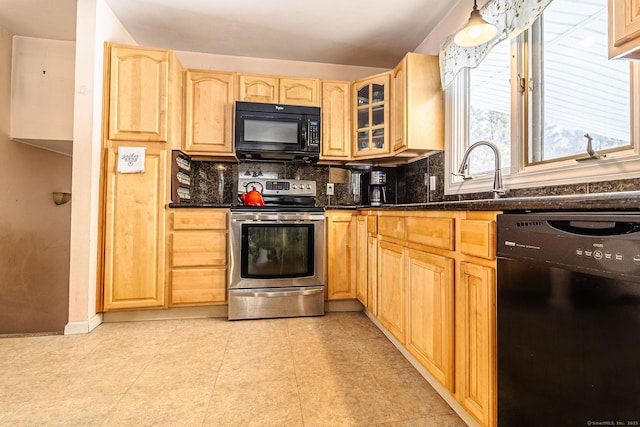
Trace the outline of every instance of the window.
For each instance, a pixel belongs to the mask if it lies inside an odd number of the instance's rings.
[[[587,141],[584,135],[589,134],[593,139],[593,149],[601,152],[630,148],[630,81],[629,64],[624,61],[609,61],[607,41],[607,2],[603,0],[576,1],[572,0],[554,0],[529,32],[532,47],[528,89],[531,93],[531,123],[530,142],[527,146],[527,163],[531,164],[585,155]]]
[[[510,159],[511,130],[510,73],[510,52],[508,43],[500,43],[494,47],[485,59],[469,76],[469,142],[483,141],[492,141],[499,149],[503,159]],[[484,172],[493,171],[494,167],[493,153],[490,148],[484,146],[478,148],[474,155],[473,162],[469,163],[468,173],[472,175]]]
[[[446,90],[448,138],[447,166],[452,173],[458,169],[465,148],[480,140],[494,142],[501,152],[503,173],[508,188],[516,188],[618,179],[635,176],[640,172],[639,151],[636,142],[640,132],[631,120],[631,113],[640,104],[640,66],[626,61],[608,59],[607,0],[553,0],[540,17],[528,30],[513,38],[496,44],[476,69],[464,69]],[[468,174],[478,179],[463,180],[450,174],[446,188],[447,193],[487,191],[487,182],[493,179],[494,160],[492,151],[486,147],[479,147],[470,154]],[[598,160],[580,161],[588,155],[586,133],[592,138],[592,148],[602,157]]]

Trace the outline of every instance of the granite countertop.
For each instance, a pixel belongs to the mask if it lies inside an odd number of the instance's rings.
[[[640,191],[617,192],[565,195],[543,196],[488,199],[399,204],[388,204],[381,207],[373,207],[358,205],[330,205],[324,207],[327,209],[389,209],[412,210],[479,210],[507,211],[546,210],[640,210]],[[169,208],[230,208],[233,204],[179,203],[170,203]]]
[[[169,203],[168,207],[171,208],[228,208],[233,205],[229,203]]]
[[[467,210],[523,211],[528,210],[630,210],[635,209],[640,211],[640,191],[626,191],[620,192],[544,196],[522,197],[456,201],[451,201],[395,205],[394,208],[415,209]]]

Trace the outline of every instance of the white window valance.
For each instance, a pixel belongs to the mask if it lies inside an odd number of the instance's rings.
[[[552,0],[489,0],[480,10],[483,18],[488,22],[498,26],[498,36],[493,40],[477,47],[465,48],[456,45],[453,40],[455,34],[451,35],[441,46],[439,56],[442,85],[444,89],[452,82],[461,69],[477,67],[494,46],[504,40],[515,37],[530,26],[542,13]]]

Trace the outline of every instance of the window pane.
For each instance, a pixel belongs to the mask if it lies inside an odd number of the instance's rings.
[[[532,98],[532,131],[531,146],[527,155],[529,162],[545,161],[579,155],[586,155],[586,132],[593,138],[593,147],[595,151],[630,146],[630,65],[624,61],[609,61],[607,49],[607,0],[554,0],[541,16],[540,34],[539,39],[534,32],[534,40],[540,40],[534,47],[532,58],[533,93]],[[540,51],[535,46],[542,46]]]
[[[469,131],[469,145],[481,140],[493,142],[500,150],[503,167],[509,167],[511,138],[510,127],[511,116],[510,73],[510,43],[506,41],[496,45],[479,66],[475,69],[470,70]],[[494,160],[493,151],[484,146],[475,149],[471,155],[469,163],[469,174],[477,174],[494,170]]]

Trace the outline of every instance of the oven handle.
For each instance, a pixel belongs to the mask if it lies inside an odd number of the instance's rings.
[[[249,222],[280,223],[284,222],[307,223],[312,223],[323,222],[326,220],[324,216],[319,217],[303,216],[277,216],[262,216],[258,217],[254,216],[246,217],[232,217],[231,220],[233,222]]]
[[[264,297],[277,297],[300,296],[316,295],[314,294],[324,293],[324,287],[320,286],[313,286],[315,287],[301,288],[282,288],[280,289],[274,288],[267,290],[260,290],[260,291],[248,289],[247,290],[241,289],[235,289],[229,291],[239,296]]]

